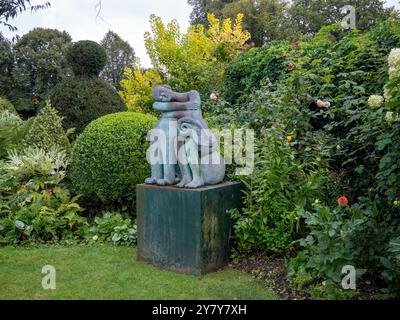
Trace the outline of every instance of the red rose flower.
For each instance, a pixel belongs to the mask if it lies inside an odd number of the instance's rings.
[[[344,207],[346,207],[348,204],[348,199],[346,197],[342,196],[343,197],[338,198],[337,203],[338,201],[339,206]]]

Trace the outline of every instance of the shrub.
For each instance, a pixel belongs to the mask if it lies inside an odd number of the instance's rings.
[[[151,31],[145,33],[145,45],[153,65],[165,81],[175,89],[181,91],[197,90],[204,95],[208,95],[213,91],[218,90],[222,83],[224,68],[238,56],[245,43],[250,37],[249,33],[242,28],[243,15],[239,13],[233,23],[231,19],[219,20],[209,13],[208,18],[209,27],[207,31],[203,25],[190,26],[186,34],[182,34],[176,20],[165,25],[159,17],[152,15],[150,19]]]
[[[48,151],[36,147],[25,149],[21,151],[12,151],[6,161],[0,162],[0,245],[22,245],[28,243],[71,243],[82,242],[93,243],[98,241],[104,243],[108,242],[117,245],[134,245],[136,241],[136,227],[130,219],[123,218],[119,213],[106,213],[101,217],[97,217],[91,224],[79,214],[84,211],[77,203],[79,196],[72,197],[70,192],[65,188],[65,180],[68,163],[65,151],[60,151],[53,147]]]
[[[254,48],[241,55],[226,68],[224,75],[224,84],[223,91],[225,99],[231,103],[244,102],[243,99],[247,99],[247,95],[253,91],[261,88],[265,86],[275,85],[287,75],[288,67],[290,64],[290,56],[292,53],[292,46],[286,42],[275,42],[260,48]]]
[[[99,44],[93,41],[84,40],[86,41],[79,41],[73,44],[68,50],[66,55],[69,62],[76,76],[98,76],[99,74],[107,64],[107,55],[105,49]]]
[[[62,119],[54,108],[52,108],[49,102],[48,102],[45,108],[41,109],[38,114],[38,115],[31,119],[29,123],[27,132],[22,144],[27,147],[31,146],[35,146],[47,151],[54,147],[58,147],[60,149],[69,150],[69,141],[66,133],[62,125]]]
[[[19,152],[15,151],[11,152],[8,160],[0,165],[1,176],[0,181],[0,243],[13,245],[31,241],[40,242],[50,242],[64,240],[72,240],[82,237],[86,220],[77,214],[83,211],[77,203],[77,197],[71,197],[68,190],[64,189],[61,184],[65,177],[67,164],[66,152],[53,149],[47,152],[38,148],[29,148]]]
[[[384,270],[382,274],[383,279],[387,282],[387,288],[383,289],[384,297],[387,298],[396,299],[400,298],[400,236],[399,238],[393,239],[390,243],[389,248],[387,253],[387,257],[382,257],[381,262],[384,267]]]
[[[400,46],[400,20],[397,18],[389,18],[389,19],[381,23],[371,30],[370,35],[372,39],[378,43],[380,47],[383,47],[389,49],[395,48]]]
[[[63,125],[66,130],[71,129],[75,129],[73,137],[75,137],[82,132],[89,123],[98,118],[108,114],[128,110],[119,95],[115,92],[113,88],[103,80],[97,78],[75,77],[77,78],[67,79],[55,87],[50,96],[51,103],[63,118]]]
[[[18,147],[24,138],[26,134],[27,128],[26,123],[17,115],[8,111],[0,112],[0,160],[6,157],[8,151]]]
[[[354,30],[350,32],[344,32],[339,25],[333,25],[322,29],[313,41],[301,44],[297,52],[295,61],[296,67],[288,78],[288,82],[293,84],[295,90],[292,95],[308,95],[309,101],[303,101],[303,108],[312,110],[314,114],[311,124],[311,130],[322,130],[331,136],[332,158],[330,165],[333,172],[341,172],[342,192],[345,192],[355,198],[366,195],[369,187],[373,184],[370,179],[374,175],[370,175],[376,167],[376,160],[372,159],[369,147],[358,142],[353,133],[360,124],[360,119],[370,96],[380,92],[387,79],[386,70],[387,66],[386,57],[388,49],[380,46],[369,34]],[[318,107],[317,100],[329,102],[331,107],[325,108]],[[368,172],[361,169],[368,168]]]
[[[130,219],[124,219],[120,213],[116,213],[106,212],[101,216],[95,217],[94,221],[86,231],[85,235],[88,241],[92,242],[111,243],[118,245],[132,245],[136,244],[136,225],[134,225]]]
[[[239,249],[246,251],[257,249],[282,253],[287,246],[296,247],[291,241],[300,238],[303,249],[289,265],[295,286],[303,287],[321,280],[330,280],[334,289],[344,262],[366,271],[365,277],[377,284],[381,284],[384,277],[380,257],[386,257],[392,264],[386,270],[390,278],[397,279],[392,267],[397,267],[396,256],[386,250],[389,240],[396,237],[395,231],[399,226],[398,206],[399,200],[399,161],[400,117],[399,113],[400,89],[400,50],[393,50],[388,59],[391,48],[399,46],[399,19],[387,21],[369,32],[345,31],[338,25],[326,26],[310,41],[281,48],[284,60],[276,67],[278,71],[259,68],[264,60],[273,63],[277,57],[260,55],[270,47],[251,50],[235,60],[225,73],[226,87],[238,88],[229,93],[240,93],[239,98],[226,96],[234,103],[229,103],[221,99],[207,102],[207,117],[220,127],[245,126],[270,135],[275,130],[275,138],[262,139],[256,153],[254,174],[244,179],[245,187],[245,205],[243,213],[234,212],[236,238]],[[353,207],[339,210],[331,199],[340,194],[347,194]],[[276,80],[263,83],[263,70],[271,71]],[[317,187],[303,197],[307,183]],[[287,134],[292,153],[282,146]],[[320,200],[319,208],[312,204],[315,198]]]
[[[308,289],[311,299],[316,300],[359,300],[360,296],[359,292],[355,290],[345,290],[336,284],[329,281],[327,281],[322,284],[313,286]]]
[[[389,80],[386,86],[378,91],[379,95],[373,95],[368,98],[368,106],[359,112],[358,125],[352,128],[347,136],[357,147],[355,148],[357,152],[355,157],[350,158],[347,162],[355,167],[357,174],[356,176],[358,181],[363,181],[366,187],[374,191],[377,196],[386,200],[389,207],[398,199],[400,191],[398,182],[400,178],[400,172],[399,161],[400,153],[396,143],[400,138],[399,94],[400,92],[400,50],[396,49],[391,52],[388,59],[389,71]],[[364,154],[366,158],[360,158]]]
[[[354,241],[360,233],[367,221],[367,217],[364,210],[357,206],[350,208],[339,208],[332,210],[316,201],[313,205],[313,211],[300,210],[299,215],[306,220],[305,222],[310,231],[309,235],[299,241],[300,245],[304,248],[291,263],[289,275],[295,279],[300,276],[303,277],[306,273],[314,279],[328,280],[338,283],[342,280],[342,268],[347,265],[359,266],[358,259],[364,248]],[[362,272],[360,270],[356,275],[361,276]],[[301,266],[296,270],[292,266]]]
[[[88,124],[99,117],[115,112],[126,111],[127,109],[121,98],[113,88],[107,83],[99,78],[98,74],[104,66],[106,62],[106,54],[103,48],[99,45],[91,41],[81,41],[73,45],[69,52],[68,56],[76,75],[74,78],[67,79],[57,85],[51,92],[49,96],[52,104],[63,118],[63,124],[65,129],[75,129],[74,137],[81,133]]]
[[[20,183],[35,182],[32,184],[38,184],[43,186],[50,185],[57,185],[65,178],[66,170],[68,163],[65,152],[54,148],[47,152],[42,149],[35,147],[31,148],[27,148],[21,151],[12,150],[9,154],[8,161],[5,162],[2,167],[10,178],[12,178],[14,182]]]
[[[139,66],[135,66],[134,68],[126,68],[124,72],[124,79],[120,82],[121,90],[118,92],[127,106],[129,111],[134,112],[153,113],[154,111],[152,107],[154,100],[152,93],[153,88],[157,85],[161,84],[162,82],[160,75],[154,68],[143,72]]]
[[[289,247],[300,231],[300,219],[298,212],[300,208],[309,208],[314,200],[322,195],[321,188],[326,179],[326,172],[318,161],[323,162],[322,158],[309,159],[308,163],[297,159],[294,147],[287,139],[287,134],[275,128],[266,130],[257,145],[254,172],[249,176],[241,178],[246,187],[243,212],[233,211],[233,216],[236,221],[234,228],[236,241],[240,251],[248,252],[255,249],[270,252],[277,252],[285,250]]]
[[[2,112],[6,110],[11,113],[15,113],[16,111],[14,105],[9,101],[5,98],[1,98],[0,96],[0,112]]]
[[[100,199],[103,203],[110,203],[114,201],[132,201],[135,196],[136,184],[142,183],[148,174],[150,167],[146,160],[147,143],[146,138],[148,131],[154,127],[156,120],[153,116],[142,114],[125,112],[105,116],[92,122],[79,137],[74,145],[71,166],[70,176],[76,189],[88,197]]]

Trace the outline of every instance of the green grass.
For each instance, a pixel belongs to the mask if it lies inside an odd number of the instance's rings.
[[[90,246],[88,247],[65,247],[13,248],[9,247],[0,249],[0,299],[161,299],[211,299],[215,300],[226,299],[277,299],[275,295],[250,276],[239,271],[228,269],[200,277],[177,274],[159,269],[142,262],[135,260],[135,250],[131,248],[107,246]],[[41,285],[43,275],[41,271],[44,265],[53,265],[56,269],[56,290],[44,290]]]

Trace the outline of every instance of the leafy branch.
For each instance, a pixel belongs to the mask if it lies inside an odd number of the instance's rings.
[[[14,19],[18,15],[28,10],[35,12],[39,10],[43,10],[48,8],[51,6],[48,1],[42,4],[36,5],[31,5],[31,0],[0,0],[0,25],[3,25],[13,32],[17,31],[17,27],[14,26],[7,21]]]

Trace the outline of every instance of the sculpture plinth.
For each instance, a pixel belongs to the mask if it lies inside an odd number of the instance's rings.
[[[138,237],[138,258],[159,267],[181,273],[198,275],[214,271],[226,265],[230,252],[231,221],[229,210],[241,207],[241,183],[227,182],[219,185],[209,186],[191,190],[172,187],[166,187],[147,185],[137,185],[137,215]]]

